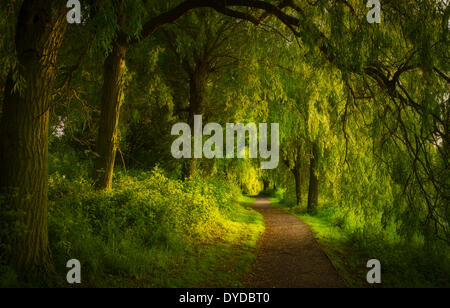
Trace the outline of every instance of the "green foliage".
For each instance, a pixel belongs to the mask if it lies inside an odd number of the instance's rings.
[[[417,288],[450,287],[450,250],[437,243],[430,245],[417,238],[404,240],[397,235],[394,228],[381,229],[373,224],[372,218],[367,218],[362,222],[371,228],[363,228],[361,224],[356,223],[352,220],[361,218],[354,215],[349,217],[348,213],[330,203],[323,202],[316,215],[312,216],[305,214],[304,210],[295,209],[291,211],[297,215],[312,228],[317,238],[324,247],[326,252],[341,275],[350,287],[372,287],[366,283],[366,262],[371,259],[379,259],[382,265],[382,287],[389,288]],[[277,206],[285,207],[285,203],[281,203]],[[277,203],[277,199],[272,200]]]
[[[237,202],[240,195],[239,189],[225,182],[218,180],[198,180],[185,183],[168,179],[157,167],[151,172],[143,172],[133,171],[132,175],[118,174],[115,181],[115,190],[111,192],[95,192],[83,177],[73,178],[54,173],[49,180],[51,202],[49,224],[49,234],[53,258],[60,278],[64,278],[65,262],[71,258],[82,259],[84,286],[100,287],[127,286],[167,287],[182,286],[205,286],[209,282],[227,285],[231,283],[238,285],[241,278],[249,268],[257,238],[263,229],[261,218],[256,213],[241,207]],[[223,254],[235,255],[230,261],[233,266],[237,263],[244,267],[244,271],[215,282],[214,275],[224,275],[228,268],[219,268],[216,258]],[[206,256],[200,253],[206,245],[211,245]],[[232,246],[239,247],[242,254],[233,251]],[[218,267],[214,273],[207,266]],[[64,281],[58,280],[56,284],[64,285]],[[7,279],[9,274],[5,273],[2,279]]]
[[[25,232],[26,232],[26,227],[19,222],[23,218],[26,213],[11,206],[11,202],[9,200],[17,196],[17,190],[9,190],[7,191],[2,191],[0,194],[0,208],[2,209],[0,213],[0,273],[2,273],[5,267],[7,268],[8,261],[7,259],[9,254],[13,250],[14,236],[19,236]]]
[[[217,260],[232,255],[232,265],[246,270],[253,256],[251,248],[262,229],[260,216],[236,204],[240,194],[257,195],[264,189],[294,211],[304,212],[305,202],[297,204],[292,170],[299,168],[304,201],[306,197],[313,144],[319,147],[317,171],[322,205],[316,217],[303,216],[332,249],[337,245],[342,254],[352,255],[354,249],[362,253],[347,262],[360,268],[363,258],[379,257],[388,270],[387,286],[447,286],[450,209],[449,102],[449,1],[431,0],[384,1],[382,25],[372,25],[366,22],[366,1],[294,1],[295,5],[282,8],[289,16],[300,16],[296,35],[273,16],[263,19],[257,27],[243,20],[224,16],[211,9],[195,9],[175,22],[160,27],[150,38],[140,41],[145,23],[180,4],[182,0],[125,1],[83,1],[83,15],[88,17],[82,25],[69,26],[55,67],[57,76],[50,103],[49,187],[51,248],[58,274],[65,271],[65,262],[71,257],[83,260],[88,284],[94,286],[119,286],[123,283],[140,286],[196,286],[237,284],[237,276],[227,274]],[[172,124],[187,120],[192,96],[192,82],[199,74],[204,86],[202,113],[209,122],[275,122],[280,124],[281,164],[277,170],[261,172],[251,160],[198,161],[198,176],[186,182],[179,181],[185,162],[173,159],[170,153]],[[123,171],[116,172],[113,192],[96,192],[91,187],[91,176],[99,118],[105,59],[117,39],[124,41],[137,40],[127,51],[124,95],[119,130],[117,163]],[[0,3],[0,114],[7,77],[14,83],[14,90],[22,91],[24,82],[19,73],[14,41],[17,18],[22,1],[14,0]],[[13,223],[22,214],[9,207],[8,193],[3,192],[0,201],[0,283],[18,281],[4,257],[11,249],[11,233],[20,234],[24,228]],[[241,7],[231,9],[260,18],[265,13]],[[234,244],[243,248],[241,256],[230,248]],[[267,1],[278,5],[280,1]]]

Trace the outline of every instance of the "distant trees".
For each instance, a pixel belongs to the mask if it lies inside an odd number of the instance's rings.
[[[211,87],[207,87],[215,80],[211,77],[216,75],[215,79],[224,78],[245,61],[240,58],[242,51],[248,44],[248,24],[244,21],[238,21],[207,10],[199,10],[173,25],[164,28],[157,37],[166,50],[166,54],[162,55],[161,68],[169,83],[175,88],[184,87],[187,91],[178,94],[188,98],[188,104],[184,106],[182,101],[178,101],[178,105],[174,108],[179,118],[186,119],[194,132],[194,115],[204,115],[204,121],[212,111],[207,109],[211,98]],[[192,158],[184,169],[184,176],[188,178],[194,175],[197,167],[197,160]]]
[[[309,166],[310,174],[309,180],[308,203],[307,208],[310,213],[317,208],[319,201],[319,180],[318,176],[319,152],[319,148],[316,142],[313,142],[311,148],[310,168]]]
[[[271,106],[272,120],[281,122],[281,134],[282,154],[286,167],[292,172],[295,188],[297,205],[302,206],[304,187],[307,194],[307,209],[311,212],[318,207],[320,182],[325,182],[329,175],[336,166],[330,166],[326,159],[321,160],[326,152],[333,148],[339,148],[338,132],[333,132],[331,128],[338,125],[341,119],[331,116],[343,109],[343,101],[344,93],[338,79],[333,77],[337,72],[330,67],[315,68],[300,62],[290,68],[291,70],[282,69],[277,72],[283,86],[279,95],[283,99],[272,101]],[[283,52],[289,55],[290,48],[283,47]]]
[[[267,16],[274,15],[282,22],[290,26],[297,24],[297,20],[286,14],[278,7],[267,1],[245,0],[187,0],[166,11],[166,1],[158,1],[148,8],[140,1],[130,4],[130,0],[119,1],[111,11],[114,15],[110,17],[115,25],[111,39],[111,51],[105,62],[104,83],[102,90],[102,108],[101,119],[107,119],[100,121],[96,150],[98,155],[94,165],[94,179],[96,187],[100,189],[111,189],[114,164],[117,147],[117,131],[120,114],[120,107],[123,94],[123,75],[125,71],[127,52],[132,45],[150,37],[158,30],[168,24],[176,21],[193,10],[201,8],[210,8],[222,14],[236,18],[249,20],[257,25],[260,20],[251,14],[231,9],[234,7],[241,7],[262,10]],[[201,107],[202,95],[201,88],[205,86],[207,68],[205,63],[199,62],[191,77],[192,90],[191,96],[192,100],[192,112],[198,111]],[[141,13],[138,9],[145,10],[159,12],[149,16]],[[137,18],[130,19],[127,13],[131,11]],[[162,9],[165,13],[159,13]]]

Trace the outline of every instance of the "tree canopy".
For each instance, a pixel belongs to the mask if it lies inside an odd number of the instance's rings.
[[[1,264],[19,272],[52,272],[51,251],[56,250],[51,231],[58,227],[60,211],[49,218],[49,210],[70,196],[89,203],[105,198],[130,194],[134,220],[141,209],[145,218],[164,221],[179,218],[178,233],[187,233],[207,222],[230,226],[216,218],[233,199],[225,193],[271,194],[292,208],[314,214],[334,212],[333,223],[351,231],[353,236],[367,241],[386,238],[448,255],[450,236],[450,127],[449,4],[442,0],[381,0],[381,23],[370,23],[367,19],[369,9],[365,0],[322,0],[308,1],[286,0],[144,0],[81,1],[81,24],[69,24],[65,18],[69,9],[63,0],[13,0],[0,3],[0,116],[0,213]],[[195,115],[202,115],[205,123],[218,123],[224,127],[229,123],[280,123],[280,166],[274,170],[259,170],[259,159],[176,159],[171,154],[171,128],[178,122],[188,123],[193,131]],[[104,209],[84,209],[78,215],[88,220]],[[180,218],[188,209],[174,206],[188,199],[191,223]],[[145,245],[162,236],[155,233],[142,240]],[[126,190],[127,178],[136,188],[135,194]],[[139,171],[153,173],[142,176],[134,176]]]

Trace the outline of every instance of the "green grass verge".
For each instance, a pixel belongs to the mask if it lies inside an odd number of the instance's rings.
[[[178,287],[213,288],[237,288],[242,287],[242,281],[247,276],[256,257],[257,241],[265,229],[262,216],[250,208],[256,199],[242,196],[238,200],[239,205],[236,205],[227,217],[227,234],[223,234],[216,242],[206,244],[198,243],[194,249],[194,253],[184,257],[186,262],[184,266],[178,267],[180,276],[174,274],[173,286]]]
[[[178,288],[237,288],[242,287],[242,282],[249,272],[256,257],[257,240],[264,231],[264,225],[262,216],[250,208],[255,199],[241,196],[233,204],[228,207],[227,211],[220,220],[220,228],[221,232],[217,232],[214,237],[199,239],[188,242],[181,239],[179,243],[165,247],[157,246],[149,250],[142,250],[142,247],[134,249],[130,248],[129,253],[123,253],[128,256],[126,264],[123,264],[123,273],[120,273],[120,260],[117,253],[111,255],[109,260],[111,271],[111,275],[104,271],[92,281],[87,281],[83,286],[118,288],[157,288],[161,287]],[[130,276],[129,263],[134,264],[141,269]],[[130,260],[129,256],[133,256],[134,260]]]
[[[289,208],[274,197],[271,201],[274,206],[285,210],[296,216],[309,225],[321,245],[340,275],[346,282],[349,287],[358,288],[384,287],[393,288],[421,288],[450,287],[450,261],[448,248],[439,249],[418,245],[412,242],[402,242],[389,240],[389,235],[365,233],[347,228],[337,219],[333,210],[329,208],[319,208],[314,216],[307,214],[305,210],[297,208]],[[369,285],[366,281],[366,274],[370,270],[366,268],[367,261],[371,259],[379,259],[382,265],[382,285]]]
[[[264,231],[264,223],[261,215],[249,208],[256,199],[240,196],[226,220],[230,227],[227,233],[214,240],[194,242],[190,245],[185,245],[176,249],[157,249],[148,252],[148,256],[143,258],[149,263],[152,271],[147,271],[145,275],[131,277],[118,275],[104,276],[92,284],[96,286],[120,287],[155,288],[159,287],[180,288],[242,288],[242,281],[247,276],[256,257],[257,240]]]
[[[249,207],[255,200],[242,196],[238,187],[228,182],[215,179],[200,179],[184,182],[171,179],[157,169],[150,172],[131,172],[127,175],[119,173],[116,177],[113,192],[95,191],[84,178],[71,178],[54,173],[49,180],[50,192],[49,235],[54,271],[46,276],[34,277],[24,277],[15,273],[7,264],[0,259],[0,287],[71,287],[66,283],[67,260],[76,259],[81,263],[82,284],[75,287],[111,288],[120,287],[128,288],[135,287],[203,288],[218,287],[240,287],[243,279],[248,273],[255,258],[257,241],[264,230],[264,224],[261,215]]]

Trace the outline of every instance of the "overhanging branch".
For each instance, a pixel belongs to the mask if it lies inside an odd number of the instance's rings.
[[[272,4],[264,1],[254,0],[189,0],[182,3],[176,7],[148,21],[143,27],[141,38],[132,40],[127,44],[133,44],[150,36],[161,27],[169,23],[173,22],[187,14],[194,9],[203,8],[211,8],[225,15],[247,20],[257,25],[261,21],[251,15],[245,13],[230,9],[230,7],[244,7],[257,9],[265,11],[267,14],[275,16],[293,31],[296,32],[294,28],[299,25],[299,20],[296,18],[285,13],[279,8]]]

